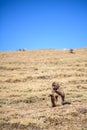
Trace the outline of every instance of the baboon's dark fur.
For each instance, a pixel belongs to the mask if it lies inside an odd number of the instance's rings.
[[[52,84],[52,94],[49,95],[51,98],[52,107],[58,106],[57,105],[58,102],[60,105],[70,104],[70,102],[65,102],[65,94],[63,90],[61,88],[59,84],[60,83],[54,82]],[[60,100],[59,101],[59,99],[60,99]]]

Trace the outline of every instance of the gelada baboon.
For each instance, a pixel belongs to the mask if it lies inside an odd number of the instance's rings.
[[[52,107],[55,107],[57,105],[62,105],[64,101],[65,97],[65,95],[58,82],[53,82],[52,85],[52,94],[49,95],[51,98]]]
[[[58,105],[62,105],[62,99],[60,95],[55,92],[54,93],[49,95],[51,98],[52,107],[56,107]]]
[[[65,102],[65,94],[61,87],[60,87],[59,83],[55,82],[53,82],[52,85],[52,94],[49,95],[51,98],[52,107],[54,107],[58,105],[71,104],[69,102]]]

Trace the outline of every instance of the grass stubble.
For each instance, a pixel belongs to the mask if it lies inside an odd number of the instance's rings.
[[[76,49],[73,54],[70,54],[68,50],[50,50],[52,49],[46,50],[19,51],[7,52],[0,52],[0,130],[87,130],[87,56],[87,48],[82,48],[84,49]],[[66,96],[66,101],[70,101],[72,105],[57,106],[59,107],[52,108],[51,105],[50,99],[48,96],[51,92],[51,85],[53,81],[58,81],[63,88],[65,92]]]

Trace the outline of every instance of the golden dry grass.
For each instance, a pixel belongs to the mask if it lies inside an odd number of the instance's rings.
[[[84,49],[78,49],[74,50],[74,53],[72,54],[67,50],[50,50],[52,49],[46,50],[24,51],[4,52],[0,52],[0,107],[0,130],[87,130],[87,48],[82,48]],[[58,81],[63,88],[65,92],[66,96],[66,101],[70,101],[72,105],[57,106],[59,107],[52,108],[51,105],[50,99],[48,96],[51,92],[51,85],[53,81]]]

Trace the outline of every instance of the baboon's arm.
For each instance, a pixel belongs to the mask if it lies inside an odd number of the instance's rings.
[[[48,95],[52,98],[51,99],[52,107],[55,107],[56,106],[55,101],[53,94]]]
[[[62,101],[64,101],[65,97],[65,94],[63,92],[56,90],[58,91],[55,90],[56,93],[62,97]]]
[[[55,90],[55,91],[58,95],[63,96],[62,92],[61,92],[57,90]]]

